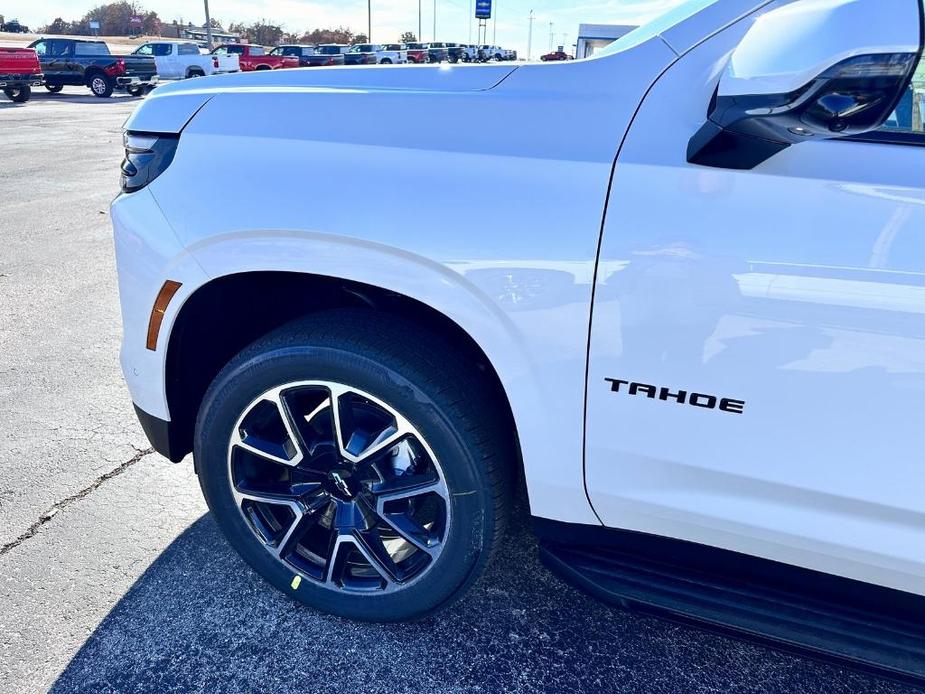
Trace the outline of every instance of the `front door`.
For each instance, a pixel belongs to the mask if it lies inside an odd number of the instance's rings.
[[[886,130],[865,141],[818,141],[793,146],[750,171],[705,168],[687,163],[687,142],[703,123],[723,64],[753,20],[747,17],[692,50],[664,75],[646,97],[618,158],[605,225],[595,295],[589,369],[586,480],[593,507],[606,525],[700,542],[925,594],[925,362],[925,152],[921,104],[925,81],[920,77]]]

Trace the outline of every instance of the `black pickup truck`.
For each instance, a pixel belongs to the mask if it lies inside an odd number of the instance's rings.
[[[29,46],[37,52],[45,77],[46,88],[53,93],[59,92],[65,86],[88,86],[95,96],[102,98],[110,97],[114,89],[124,89],[136,97],[159,82],[154,57],[135,55],[112,55],[105,43],[101,41],[64,38],[39,39]]]

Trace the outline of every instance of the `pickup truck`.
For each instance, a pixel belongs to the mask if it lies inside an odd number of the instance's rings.
[[[300,62],[297,57],[268,53],[263,46],[251,44],[225,44],[215,48],[211,54],[219,57],[231,55],[237,55],[241,72],[260,71],[300,67]]]
[[[427,44],[418,42],[414,42],[405,44],[401,47],[406,51],[409,63],[422,64],[430,62]]]
[[[363,45],[353,45],[344,55],[346,65],[369,65],[378,64],[379,60],[378,54],[372,50],[372,45],[367,44]]]
[[[481,53],[478,46],[469,44],[464,44],[464,62],[473,63],[482,62]]]
[[[43,82],[42,69],[35,50],[27,48],[14,48],[0,47],[0,88],[8,98],[17,103],[23,103],[31,99],[31,91],[33,87],[40,86]]]
[[[316,47],[317,55],[326,56],[336,61],[336,64],[341,65],[346,64],[346,55],[350,50],[350,46],[343,44],[322,44]]]
[[[159,89],[126,120],[122,192],[111,207],[124,324],[121,363],[139,418],[153,447],[179,463],[190,454],[218,529],[271,587],[318,609],[365,622],[416,619],[442,610],[466,593],[500,549],[516,562],[520,548],[498,544],[512,512],[541,537],[539,556],[548,568],[603,600],[837,660],[925,683],[925,486],[922,415],[925,390],[925,183],[920,118],[902,133],[881,130],[910,85],[922,48],[921,0],[691,0],[584,60],[545,64],[499,63],[472,69],[328,70],[210,77],[209,90],[184,81]],[[283,162],[307,162],[325,176],[215,176],[215,170],[276,171]],[[414,186],[382,185],[387,172],[427,170],[436,164],[453,169],[453,186],[443,176],[417,177]],[[440,219],[440,234],[408,219]],[[419,111],[428,119],[385,117]],[[471,126],[492,113],[492,127]],[[311,127],[291,115],[311,113]]]
[[[106,43],[96,40],[64,38],[42,38],[29,45],[37,53],[45,78],[45,87],[52,93],[60,92],[64,86],[87,86],[96,97],[109,98],[115,89],[123,89],[136,96],[158,84],[157,66],[153,57],[136,55],[112,55]]]
[[[196,43],[175,41],[157,41],[141,45],[134,51],[133,55],[154,57],[159,79],[164,80],[182,79],[237,72],[240,70],[239,57],[234,54],[221,54],[203,55]]]
[[[360,53],[367,56],[367,63],[384,65],[401,64],[408,62],[408,54],[400,48],[394,51],[388,50],[383,46],[377,43],[358,43],[350,49],[349,56],[355,53]]]
[[[484,59],[487,61],[494,60],[500,62],[504,60],[504,52],[502,48],[498,46],[488,45],[481,45],[481,49],[484,55]]]
[[[382,44],[379,51],[380,59],[380,64],[391,64],[389,63],[405,64],[409,62],[408,52],[407,49],[397,42],[392,44]]]
[[[453,64],[455,64],[466,61],[467,53],[464,45],[457,43],[444,43],[443,46],[447,49],[448,61]]]
[[[270,56],[280,55],[285,56],[289,56],[298,58],[300,67],[309,67],[343,65],[344,59],[342,53],[331,53],[329,54],[321,53],[316,46],[308,45],[288,44],[279,46],[270,51]]]
[[[430,63],[439,64],[447,61],[449,57],[449,53],[444,43],[440,42],[433,42],[428,44],[427,43],[428,55],[428,62]]]

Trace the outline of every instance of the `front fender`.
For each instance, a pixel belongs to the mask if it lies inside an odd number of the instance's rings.
[[[445,265],[402,250],[359,239],[312,232],[267,230],[224,234],[199,241],[187,249],[211,280],[240,273],[275,271],[318,275],[369,284],[416,300],[449,317],[479,345],[497,373],[508,397],[520,441],[532,507],[559,510],[557,514],[544,510],[544,515],[586,523],[596,522],[584,494],[581,458],[575,448],[581,437],[580,412],[575,412],[572,398],[563,396],[560,385],[544,377],[550,356],[547,349],[555,340],[536,340],[534,319],[526,323],[504,305],[512,290],[502,288],[512,282],[529,285],[554,283],[572,292],[575,271],[563,282],[563,270],[539,263],[529,267],[498,266],[486,263],[462,262]],[[170,328],[183,304],[171,307]],[[546,321],[553,333],[562,323],[554,319]],[[554,306],[539,307],[546,314],[564,309]]]

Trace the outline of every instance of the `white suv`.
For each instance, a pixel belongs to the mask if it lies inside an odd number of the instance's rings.
[[[123,191],[112,207],[124,322],[123,369],[141,420],[155,448],[177,462],[192,451],[205,497],[228,540],[272,585],[315,607],[352,618],[388,621],[420,617],[450,605],[475,581],[496,549],[520,479],[524,481],[544,560],[563,576],[608,599],[925,677],[925,477],[922,415],[925,396],[925,159],[920,82],[911,83],[922,41],[920,0],[694,0],[623,38],[592,59],[565,63],[401,70],[271,71],[161,87],[127,120]],[[215,177],[217,169],[285,170],[298,160],[325,174],[313,177]],[[453,169],[453,179],[423,176],[407,187],[395,172]],[[429,119],[368,118],[370,113],[403,113],[421,109]],[[496,115],[490,128],[474,127],[487,108]],[[311,128],[292,114],[312,113]]]

